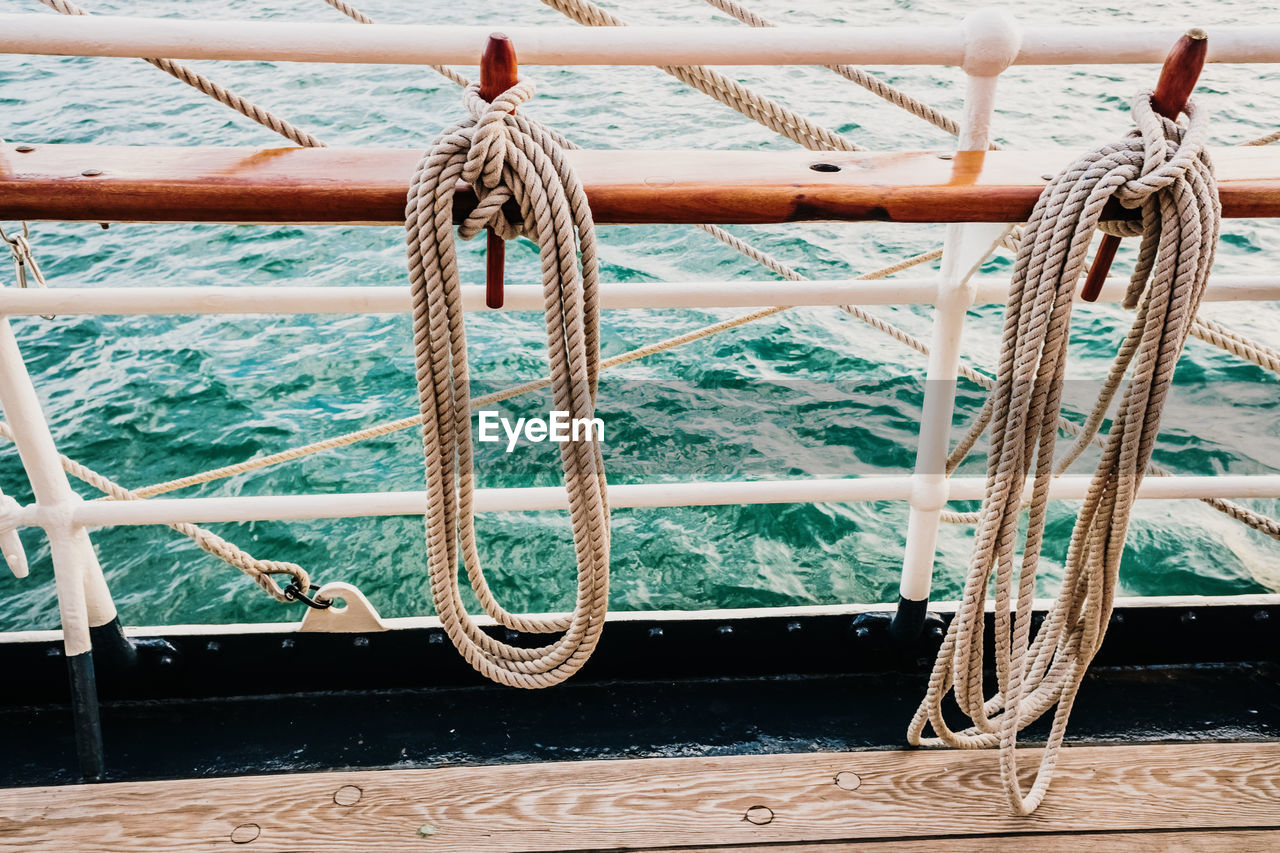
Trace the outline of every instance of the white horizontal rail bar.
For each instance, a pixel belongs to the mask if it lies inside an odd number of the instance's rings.
[[[0,315],[112,315],[401,313],[409,311],[409,288],[396,286],[341,287],[197,287],[0,289]],[[933,304],[938,286],[934,277],[875,280],[841,279],[799,282],[755,281],[608,283],[602,285],[602,307],[609,309],[678,308],[750,308],[783,305],[812,306]],[[1280,278],[1269,276],[1221,276],[1211,280],[1204,301],[1280,300]],[[506,285],[503,311],[543,311],[543,288],[539,285]],[[998,278],[978,279],[976,304],[1004,304],[1009,281]],[[464,287],[463,306],[466,311],[485,311],[483,287]],[[1127,282],[1112,278],[1104,287],[1099,302],[1119,302],[1123,296]]]
[[[189,20],[104,16],[58,16],[42,14],[0,14],[0,52],[33,54],[354,63],[479,65],[481,49],[495,26],[365,25],[249,20]],[[766,29],[694,26],[604,28],[499,26],[515,43],[522,65],[809,65],[846,63],[868,65],[962,65],[965,58],[965,36],[962,27],[782,27]],[[1185,27],[1026,27],[1014,65],[1160,63]],[[1280,26],[1209,27],[1209,62],[1280,62]]]
[[[74,524],[92,526],[288,520],[424,514],[426,497],[422,491],[331,494],[245,496],[129,501],[99,500],[77,504],[71,511]],[[615,485],[607,490],[610,506],[625,508],[827,502],[842,503],[909,499],[914,481],[909,474],[838,479]],[[1251,476],[1174,477],[1146,477],[1137,496],[1142,499],[1227,498],[1280,498],[1280,475]],[[567,495],[561,486],[477,490],[474,508],[481,512],[560,510],[567,509]],[[1084,476],[1063,476],[1054,481],[1049,494],[1052,499],[1083,500],[1091,478]],[[949,500],[981,500],[986,485],[982,477],[964,477],[949,480]],[[50,510],[32,505],[17,514],[16,522],[27,526],[42,525]],[[55,510],[50,517],[66,518]]]
[[[405,313],[411,308],[408,286],[320,287],[198,287],[0,289],[0,315],[58,314],[335,313]],[[937,285],[933,277],[876,281],[848,279],[801,282],[767,281],[689,281],[638,283],[605,283],[601,285],[601,307],[613,309],[667,308],[756,307],[778,305],[903,304],[932,302]],[[506,284],[502,311],[543,311],[545,295],[542,285]],[[462,288],[464,311],[486,311],[484,287],[476,286]],[[1280,300],[1280,279],[1276,279],[1276,297]]]

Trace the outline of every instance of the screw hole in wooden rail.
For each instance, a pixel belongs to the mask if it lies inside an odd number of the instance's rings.
[[[835,164],[823,162],[818,162],[810,165],[809,168],[814,171],[828,173],[832,173],[841,171],[841,167]]]

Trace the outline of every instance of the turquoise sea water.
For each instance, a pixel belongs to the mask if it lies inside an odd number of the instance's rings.
[[[416,412],[408,317],[367,315],[268,317],[73,317],[13,321],[61,450],[127,485],[139,487]],[[911,471],[925,360],[835,309],[799,309],[627,366],[601,381],[609,479],[615,483],[857,475]],[[615,609],[699,608],[895,600],[907,518],[905,503],[615,510],[612,602]],[[405,282],[403,236],[399,228],[33,224],[33,242],[52,286],[367,286]],[[138,60],[0,56],[0,135],[9,140],[140,145],[278,145],[278,138]],[[338,146],[422,147],[462,111],[455,87],[425,68],[199,62],[206,72]],[[787,149],[795,147],[652,68],[529,68],[540,92],[528,110],[589,148]],[[1186,350],[1156,460],[1181,474],[1274,473],[1280,468],[1277,378],[1193,340]],[[267,598],[251,582],[164,527],[97,530],[93,539],[126,623],[282,621],[302,615]],[[1120,580],[1125,594],[1227,594],[1280,590],[1280,545],[1194,501],[1141,503],[1135,514]],[[421,521],[415,517],[213,526],[258,557],[297,561],[320,581],[353,581],[386,616],[429,613]],[[1006,147],[1087,146],[1126,132],[1128,99],[1155,79],[1154,67],[1012,69],[1002,81],[996,132]],[[492,583],[509,609],[547,611],[571,604],[574,556],[564,513],[509,513],[481,517],[482,553]],[[821,68],[741,68],[729,72],[872,149],[946,148],[948,137]],[[416,436],[409,432],[187,491],[188,496],[419,489],[424,475]],[[814,278],[856,275],[940,243],[942,225],[804,224],[733,229]],[[610,227],[601,230],[605,281],[764,279],[770,274],[689,227]],[[1213,116],[1216,145],[1265,134],[1280,120],[1280,67],[1208,67],[1197,97]],[[538,377],[545,366],[540,315],[507,313],[467,318],[474,376],[488,389]],[[1277,4],[1167,2],[1133,8],[1061,3],[1052,12],[1016,9],[1028,25],[1141,23],[1200,24],[1275,23]],[[782,22],[853,25],[940,24],[982,3],[840,1],[793,8],[780,0],[754,0],[748,5]],[[449,3],[365,0],[364,9],[381,22],[555,25],[564,19],[534,0]],[[212,0],[206,2],[84,0],[92,11],[140,15],[342,21],[319,0]],[[0,577],[0,630],[57,626],[52,573],[42,533],[25,531],[31,578]],[[1076,309],[1070,397],[1084,405],[1129,321],[1116,305]],[[608,311],[603,318],[604,354],[611,355],[735,314],[727,311]],[[1280,226],[1262,220],[1227,222],[1216,270],[1236,274],[1273,274],[1280,247]],[[482,444],[478,475],[482,486],[552,485],[559,477],[557,451],[546,444],[521,445],[512,455]],[[885,78],[956,115],[963,90],[958,68],[881,69]],[[608,8],[635,22],[739,26],[699,3],[628,0]],[[967,528],[943,527],[934,598],[955,597],[972,540]],[[1214,304],[1204,314],[1276,345],[1280,307]],[[994,362],[1001,308],[974,310],[965,349],[979,367]],[[1052,592],[1077,504],[1061,502],[1051,511],[1043,590]],[[24,502],[31,498],[14,450],[0,445],[0,487]],[[508,281],[536,281],[536,250],[520,243],[508,248]],[[927,338],[930,308],[874,308],[874,312]],[[461,246],[466,280],[482,278],[482,240]],[[961,385],[961,427],[982,403],[977,387]],[[509,414],[546,412],[545,395],[506,403]],[[0,0],[0,12],[47,13],[35,0]],[[1008,273],[1004,255],[989,262],[983,274]],[[1278,501],[1252,504],[1274,514]]]

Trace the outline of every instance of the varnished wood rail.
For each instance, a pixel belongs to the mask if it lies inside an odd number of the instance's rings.
[[[832,851],[850,845],[915,850],[1274,849],[1280,827],[1280,743],[1206,743],[1065,748],[1051,791],[1039,810],[1027,818],[1009,814],[995,752],[906,751],[594,761],[435,769],[321,773],[0,790],[0,851],[109,851],[113,853],[243,849],[263,853],[290,851],[436,851],[735,850]],[[1021,761],[1034,768],[1038,751],[1026,749]]]
[[[921,222],[1025,221],[1049,175],[1071,162],[1079,151],[839,153],[744,151],[581,151],[568,153],[586,187],[597,223],[766,223],[825,220]],[[165,148],[0,144],[0,220],[401,224],[409,179],[422,152],[412,150],[362,149]],[[1264,148],[1230,148],[1214,151],[1224,212],[1227,217],[1280,217],[1280,154]],[[475,201],[466,190],[458,195],[459,216]],[[1131,215],[1116,206],[1108,216]]]

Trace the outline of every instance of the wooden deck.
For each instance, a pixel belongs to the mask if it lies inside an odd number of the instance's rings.
[[[0,850],[7,851],[343,851],[577,851],[592,850],[769,851],[777,853],[842,849],[928,851],[1127,849],[1160,850],[1280,850],[1280,743],[1081,747],[1067,749],[1046,803],[1029,819],[1010,816],[1004,801],[994,752],[904,751],[597,761],[542,764],[304,774],[15,789],[0,792]],[[1029,769],[1037,755],[1028,749],[1024,761]]]

